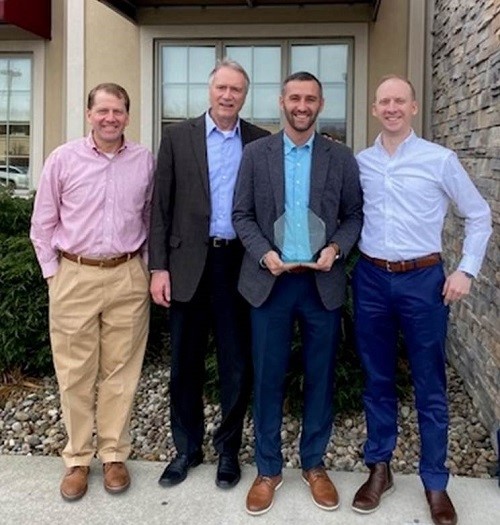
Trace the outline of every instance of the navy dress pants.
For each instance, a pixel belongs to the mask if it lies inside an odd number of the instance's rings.
[[[251,309],[252,331],[252,350],[254,369],[254,393],[253,414],[255,434],[255,457],[259,475],[274,476],[281,472],[283,461],[281,450],[281,429],[285,391],[285,379],[291,354],[294,323],[298,320],[302,341],[304,377],[304,399],[302,432],[300,442],[300,453],[302,468],[306,470],[322,465],[323,456],[331,434],[333,419],[333,392],[335,357],[338,344],[340,328],[340,308],[330,311],[325,308],[319,297],[313,272],[299,274],[284,274],[278,277],[270,296],[262,306]]]
[[[445,367],[445,345],[448,313],[449,308],[443,304],[442,290],[445,278],[442,264],[401,273],[392,273],[380,268],[361,257],[355,268],[353,281],[356,343],[365,374],[364,403],[368,433],[364,451],[366,463],[389,462],[396,444],[398,411],[396,389],[397,341],[399,329],[405,340],[413,383],[421,442],[419,473],[425,488],[431,490],[445,490],[448,479],[448,471],[445,465],[447,452],[448,416]]]

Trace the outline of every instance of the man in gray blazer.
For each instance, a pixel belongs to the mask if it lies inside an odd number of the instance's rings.
[[[219,63],[209,77],[210,108],[204,115],[165,128],[158,156],[150,231],[149,268],[153,272],[150,289],[154,302],[169,309],[171,354],[170,403],[172,432],[177,454],[164,471],[159,481],[162,486],[175,485],[185,480],[189,468],[201,464],[204,429],[203,400],[204,360],[208,343],[209,329],[213,329],[217,352],[222,420],[214,436],[214,445],[220,457],[215,483],[221,488],[231,488],[241,479],[238,457],[251,380],[250,335],[248,306],[236,289],[244,250],[232,226],[231,213],[235,182],[244,144],[270,133],[238,118],[238,114],[244,103],[249,85],[248,75],[238,63],[226,59]]]
[[[323,106],[322,85],[311,73],[301,72],[290,76],[284,81],[280,103],[285,119],[284,131],[253,143],[245,148],[236,186],[233,213],[233,224],[246,250],[239,281],[239,290],[251,305],[253,362],[254,366],[254,404],[253,411],[258,475],[247,496],[246,507],[248,514],[260,515],[272,507],[275,492],[282,484],[281,424],[285,377],[290,356],[294,322],[299,321],[303,344],[304,376],[304,411],[300,450],[304,482],[310,486],[313,502],[322,509],[333,510],[339,506],[338,494],[323,465],[323,456],[330,437],[333,417],[332,405],[335,357],[340,333],[340,309],[345,297],[345,258],[358,238],[362,222],[362,202],[357,164],[350,150],[315,133],[315,122]],[[312,218],[324,228],[324,242],[314,254],[306,225]],[[277,219],[284,224],[284,243],[278,242]]]

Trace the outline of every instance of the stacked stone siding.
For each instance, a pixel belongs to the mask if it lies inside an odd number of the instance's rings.
[[[493,430],[499,426],[500,418],[500,322],[499,318],[500,296],[499,284],[500,238],[500,2],[496,0],[435,0],[432,57],[432,78],[433,102],[431,123],[433,140],[456,151],[466,169],[492,210],[494,231],[480,276],[473,284],[473,290],[469,297],[452,307],[449,329],[449,358],[463,378],[485,424]],[[461,257],[464,222],[451,208],[443,236],[444,252],[449,269],[455,269]]]

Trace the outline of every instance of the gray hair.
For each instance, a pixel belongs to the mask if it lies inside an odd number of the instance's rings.
[[[250,85],[250,79],[247,73],[243,67],[236,61],[226,57],[221,60],[218,60],[216,65],[209,75],[208,80],[209,85],[211,86],[214,80],[215,74],[222,68],[229,68],[242,74],[245,80],[245,93],[249,93],[248,92]]]

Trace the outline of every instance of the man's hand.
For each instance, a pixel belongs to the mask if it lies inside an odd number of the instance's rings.
[[[169,271],[154,271],[152,274],[150,286],[150,291],[153,301],[157,304],[168,308],[171,303],[171,291]]]
[[[315,270],[325,272],[330,271],[337,257],[337,250],[334,245],[329,245],[321,250],[319,257],[315,263],[305,263],[302,265]]]
[[[444,303],[446,305],[459,300],[463,297],[469,294],[471,286],[472,279],[463,272],[459,270],[457,270],[447,277],[442,292]]]
[[[283,273],[288,271],[292,268],[296,267],[296,264],[287,264],[282,261],[276,251],[270,250],[264,255],[262,259],[264,264],[271,274],[277,277]]]

